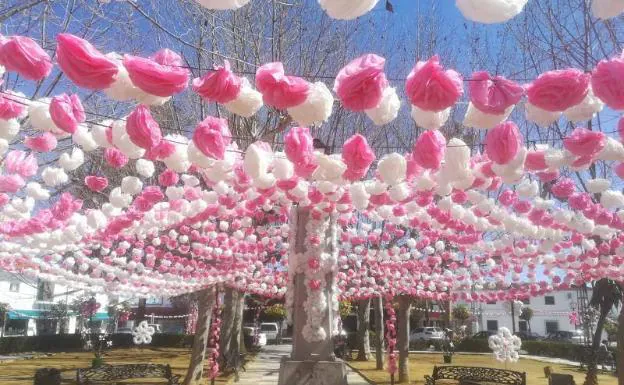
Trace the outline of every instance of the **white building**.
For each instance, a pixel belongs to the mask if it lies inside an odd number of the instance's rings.
[[[514,313],[515,330],[519,332],[530,331],[541,336],[546,336],[550,333],[558,331],[572,331],[582,327],[574,325],[571,321],[571,314],[578,311],[579,298],[576,290],[568,290],[564,291],[557,291],[541,296],[535,297],[522,301],[525,305],[533,310],[533,316],[529,323],[519,318],[519,311]],[[472,305],[475,316],[473,331],[496,331],[503,326],[513,331],[510,303],[500,302],[487,303]],[[591,291],[588,289],[588,298],[591,298]]]
[[[0,271],[0,303],[8,304],[9,310],[5,317],[4,327],[0,329],[0,336],[55,334],[60,332],[61,322],[50,315],[50,310],[53,305],[63,301],[68,304],[72,303],[75,299],[85,295],[83,290],[73,290],[65,286],[43,281],[28,279],[20,275]],[[107,313],[108,299],[107,295],[96,295],[96,301],[101,305],[98,311],[92,319],[96,327],[104,328],[109,317]],[[77,314],[71,314],[68,318],[65,333],[72,334],[77,332]]]

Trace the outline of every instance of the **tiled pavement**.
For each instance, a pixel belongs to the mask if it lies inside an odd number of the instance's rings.
[[[238,385],[278,385],[279,370],[281,358],[290,354],[292,347],[291,345],[266,345],[254,360],[246,365],[246,371],[240,371],[240,381],[234,384]],[[348,368],[348,385],[368,385],[368,383],[359,375]]]

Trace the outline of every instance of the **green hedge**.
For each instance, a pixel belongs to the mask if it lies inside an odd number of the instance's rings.
[[[80,335],[72,334],[67,335],[53,335],[31,336],[7,337],[0,338],[0,354],[5,354],[29,352],[58,352],[81,351],[83,348],[83,343]],[[193,335],[162,334],[154,334],[151,346],[156,347],[192,347]],[[114,334],[110,336],[113,343],[113,348],[128,348],[134,346],[131,334]]]
[[[587,349],[584,345],[580,345],[562,342],[544,341],[522,341],[522,350],[531,355],[559,358],[575,361],[582,361],[583,357],[586,357]],[[457,347],[456,351],[461,352],[491,352],[487,339],[464,339]]]

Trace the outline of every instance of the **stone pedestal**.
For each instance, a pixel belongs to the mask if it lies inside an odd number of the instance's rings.
[[[340,385],[347,384],[347,369],[345,363],[338,360],[333,362],[329,361],[293,361],[284,356],[280,366],[279,380],[278,385]]]
[[[327,336],[324,340],[311,342],[306,340],[303,335],[303,330],[307,317],[304,303],[307,298],[307,291],[304,274],[297,274],[294,278],[293,335],[293,348],[291,356],[283,358],[280,367],[278,385],[347,385],[347,370],[346,365],[335,357],[332,335],[333,329],[333,314],[331,304],[327,307],[323,320],[323,328],[327,331]],[[310,209],[295,208],[296,212],[291,216],[291,226],[295,227],[294,238],[288,241],[294,242],[294,249],[296,253],[305,253],[306,225],[310,219]],[[334,220],[327,218],[331,223],[321,242],[323,251],[327,253],[333,253],[336,246],[333,241]],[[333,295],[332,288],[333,274],[328,274],[324,277],[327,283],[325,293],[328,299]]]

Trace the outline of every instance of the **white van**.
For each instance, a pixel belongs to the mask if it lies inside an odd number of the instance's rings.
[[[277,341],[279,333],[279,327],[277,323],[261,323],[260,326],[260,332],[266,334],[267,341],[275,343]]]

